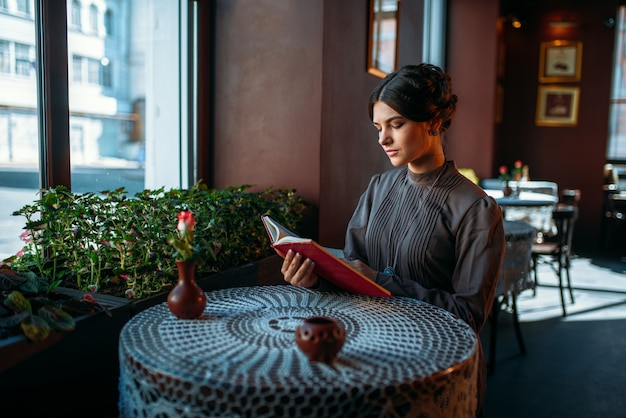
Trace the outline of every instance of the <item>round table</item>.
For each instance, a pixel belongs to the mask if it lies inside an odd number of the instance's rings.
[[[534,226],[526,222],[520,221],[510,221],[504,220],[504,229],[506,240],[506,247],[496,293],[498,295],[510,292],[517,294],[521,291],[533,287],[534,283],[530,275],[532,248],[533,242],[536,235],[536,230]]]
[[[399,297],[389,299],[341,293],[326,293],[288,285],[222,289],[207,293],[207,305],[201,319],[181,320],[173,316],[164,303],[145,310],[131,319],[122,330],[119,343],[120,368],[119,397],[120,416],[251,417],[357,417],[380,416],[474,417],[477,406],[477,381],[480,351],[476,334],[468,325],[445,310],[414,299]],[[295,329],[303,319],[311,316],[325,316],[338,319],[346,329],[346,341],[333,364],[310,362],[295,344]]]
[[[518,196],[503,196],[502,190],[485,190],[486,193],[493,198],[503,210],[505,219],[511,221],[522,221],[527,222],[534,226],[536,230],[538,239],[541,240],[545,236],[552,236],[556,234],[556,228],[552,218],[552,213],[558,202],[558,197],[554,195],[549,194],[525,191],[521,191]]]

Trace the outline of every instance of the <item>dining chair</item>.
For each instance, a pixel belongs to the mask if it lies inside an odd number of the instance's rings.
[[[518,221],[504,221],[504,228],[506,240],[506,246],[492,308],[489,317],[490,327],[489,358],[487,366],[489,375],[493,374],[495,370],[496,351],[499,314],[504,310],[511,312],[516,337],[521,355],[526,354],[526,349],[519,320],[519,316],[517,308],[517,295],[524,290],[532,288],[533,284],[530,274],[531,256],[532,243],[535,236],[535,228],[529,223]]]
[[[559,204],[577,206],[581,198],[581,191],[578,189],[574,189],[568,188],[562,190],[560,194]]]
[[[532,247],[532,268],[535,281],[534,293],[535,295],[539,284],[538,273],[538,268],[539,264],[547,264],[551,266],[558,278],[558,285],[560,294],[563,316],[567,316],[566,304],[564,294],[563,275],[566,279],[571,302],[573,305],[574,301],[570,273],[572,250],[572,241],[575,223],[578,215],[578,208],[573,205],[568,205],[560,204],[554,209],[552,215],[556,228],[557,234],[553,237],[548,237],[540,243],[535,242]]]
[[[489,358],[487,366],[488,375],[492,375],[495,371],[496,354],[498,322],[500,311],[507,310],[511,312],[516,337],[521,356],[526,354],[526,348],[519,320],[519,316],[517,308],[517,297],[515,292],[510,291],[504,292],[498,291],[495,296],[489,318],[490,325],[489,348]]]

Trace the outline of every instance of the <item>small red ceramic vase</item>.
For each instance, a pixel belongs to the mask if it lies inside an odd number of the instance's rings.
[[[309,360],[315,362],[323,362],[327,364],[332,364],[345,341],[345,329],[338,320],[326,317],[310,317],[305,319],[297,328],[295,334],[296,344]]]
[[[506,182],[505,183],[503,189],[503,195],[506,196],[510,196],[513,192],[513,190],[509,185],[508,181]]]
[[[178,281],[174,288],[169,293],[167,300],[168,307],[175,316],[181,319],[194,319],[201,316],[206,306],[206,295],[202,288],[195,282],[195,262],[191,260],[176,260],[178,271]]]

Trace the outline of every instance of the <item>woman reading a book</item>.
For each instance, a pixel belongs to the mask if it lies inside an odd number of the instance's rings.
[[[451,123],[458,97],[453,94],[450,77],[438,67],[428,64],[406,66],[386,76],[374,89],[369,99],[369,115],[378,134],[378,141],[394,167],[385,173],[374,175],[361,197],[348,225],[344,254],[350,265],[396,295],[416,298],[446,309],[466,322],[478,333],[482,329],[491,309],[505,247],[502,213],[497,203],[478,186],[458,172],[454,161],[446,160],[443,144],[444,135]],[[290,251],[286,255],[281,271],[286,281],[294,285],[309,287],[320,287],[320,278],[313,272],[314,262]]]
[[[390,74],[377,85],[370,96],[369,115],[378,133],[378,141],[395,168],[373,176],[361,197],[348,225],[344,254],[350,265],[397,296],[413,297],[444,308],[462,319],[478,332],[482,329],[491,308],[505,247],[502,213],[497,203],[480,188],[457,171],[454,161],[446,160],[443,147],[443,136],[451,123],[458,97],[453,94],[450,77],[438,67],[428,64],[406,66]],[[298,286],[313,287],[320,285],[320,278],[313,272],[314,262],[298,254],[287,253],[281,271],[286,281]]]

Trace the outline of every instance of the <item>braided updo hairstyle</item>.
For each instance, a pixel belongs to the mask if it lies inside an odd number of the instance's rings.
[[[369,116],[372,121],[374,104],[378,101],[385,103],[403,116],[415,122],[424,122],[441,119],[442,123],[440,128],[441,134],[450,127],[458,98],[452,91],[451,78],[438,67],[430,64],[423,63],[416,65],[407,65],[394,72],[390,73],[378,84],[370,95],[369,104]]]

